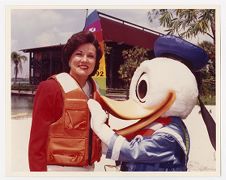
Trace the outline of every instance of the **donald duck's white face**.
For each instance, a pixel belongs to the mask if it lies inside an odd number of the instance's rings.
[[[178,61],[167,58],[157,58],[145,61],[138,67],[133,76],[130,87],[130,94],[129,98],[133,100],[138,103],[145,108],[152,107],[161,104],[164,100],[168,96],[169,92],[175,92],[176,98],[174,102],[171,106],[161,117],[170,116],[177,116],[183,119],[187,117],[190,113],[194,106],[197,102],[198,90],[196,80],[193,74],[185,65]]]
[[[155,120],[160,117],[164,117],[175,116],[180,117],[183,119],[187,117],[190,113],[197,102],[198,92],[197,83],[195,78],[193,74],[185,65],[178,61],[168,58],[164,58],[160,57],[152,60],[147,60],[141,63],[134,73],[130,86],[130,92],[129,99],[125,101],[116,101],[109,99],[105,97],[102,97],[105,105],[111,114],[123,120],[130,120],[139,119],[136,126],[138,125],[140,129],[141,128],[145,127]],[[132,127],[130,134],[134,130]]]

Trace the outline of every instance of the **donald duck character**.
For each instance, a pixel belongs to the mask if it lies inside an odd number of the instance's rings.
[[[129,99],[125,101],[115,101],[101,95],[102,101],[101,106],[97,101],[90,99],[88,104],[91,114],[91,128],[107,147],[106,154],[106,158],[121,162],[121,171],[186,171],[189,154],[189,147],[190,143],[189,134],[183,121],[189,115],[196,104],[199,93],[196,78],[192,72],[200,69],[207,64],[208,59],[207,55],[203,49],[175,36],[161,36],[155,43],[154,50],[156,58],[142,62],[135,72],[132,78],[129,91]],[[113,129],[106,124],[107,120],[115,117],[118,118],[122,123],[127,121],[129,125],[121,129]]]

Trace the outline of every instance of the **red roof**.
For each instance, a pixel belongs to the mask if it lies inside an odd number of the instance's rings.
[[[159,37],[160,33],[158,34],[153,31],[152,33],[148,28],[144,28],[140,26],[131,26],[134,24],[127,24],[115,21],[107,18],[101,17],[100,16],[100,20],[103,31],[103,39],[106,41],[112,41],[120,43],[122,43],[134,46],[138,46],[150,49],[153,49],[153,47],[155,40]]]

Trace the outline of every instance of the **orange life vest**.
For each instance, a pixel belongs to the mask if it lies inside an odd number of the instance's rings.
[[[99,161],[102,153],[101,150],[101,141],[90,128],[90,114],[87,103],[88,98],[84,92],[78,84],[69,74],[65,73],[60,73],[60,74],[50,77],[54,79],[60,84],[64,101],[63,113],[61,118],[52,124],[50,126],[47,147],[47,164],[50,165],[79,166],[85,166],[93,164],[95,161]],[[92,79],[93,91],[92,95],[94,99],[98,101],[100,95],[97,91],[96,84]]]

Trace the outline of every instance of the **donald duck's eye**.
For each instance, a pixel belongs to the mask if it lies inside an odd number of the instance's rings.
[[[142,74],[140,77],[136,86],[136,95],[139,101],[143,103],[145,102],[145,98],[147,94],[148,85],[147,84],[147,78],[146,74]]]

